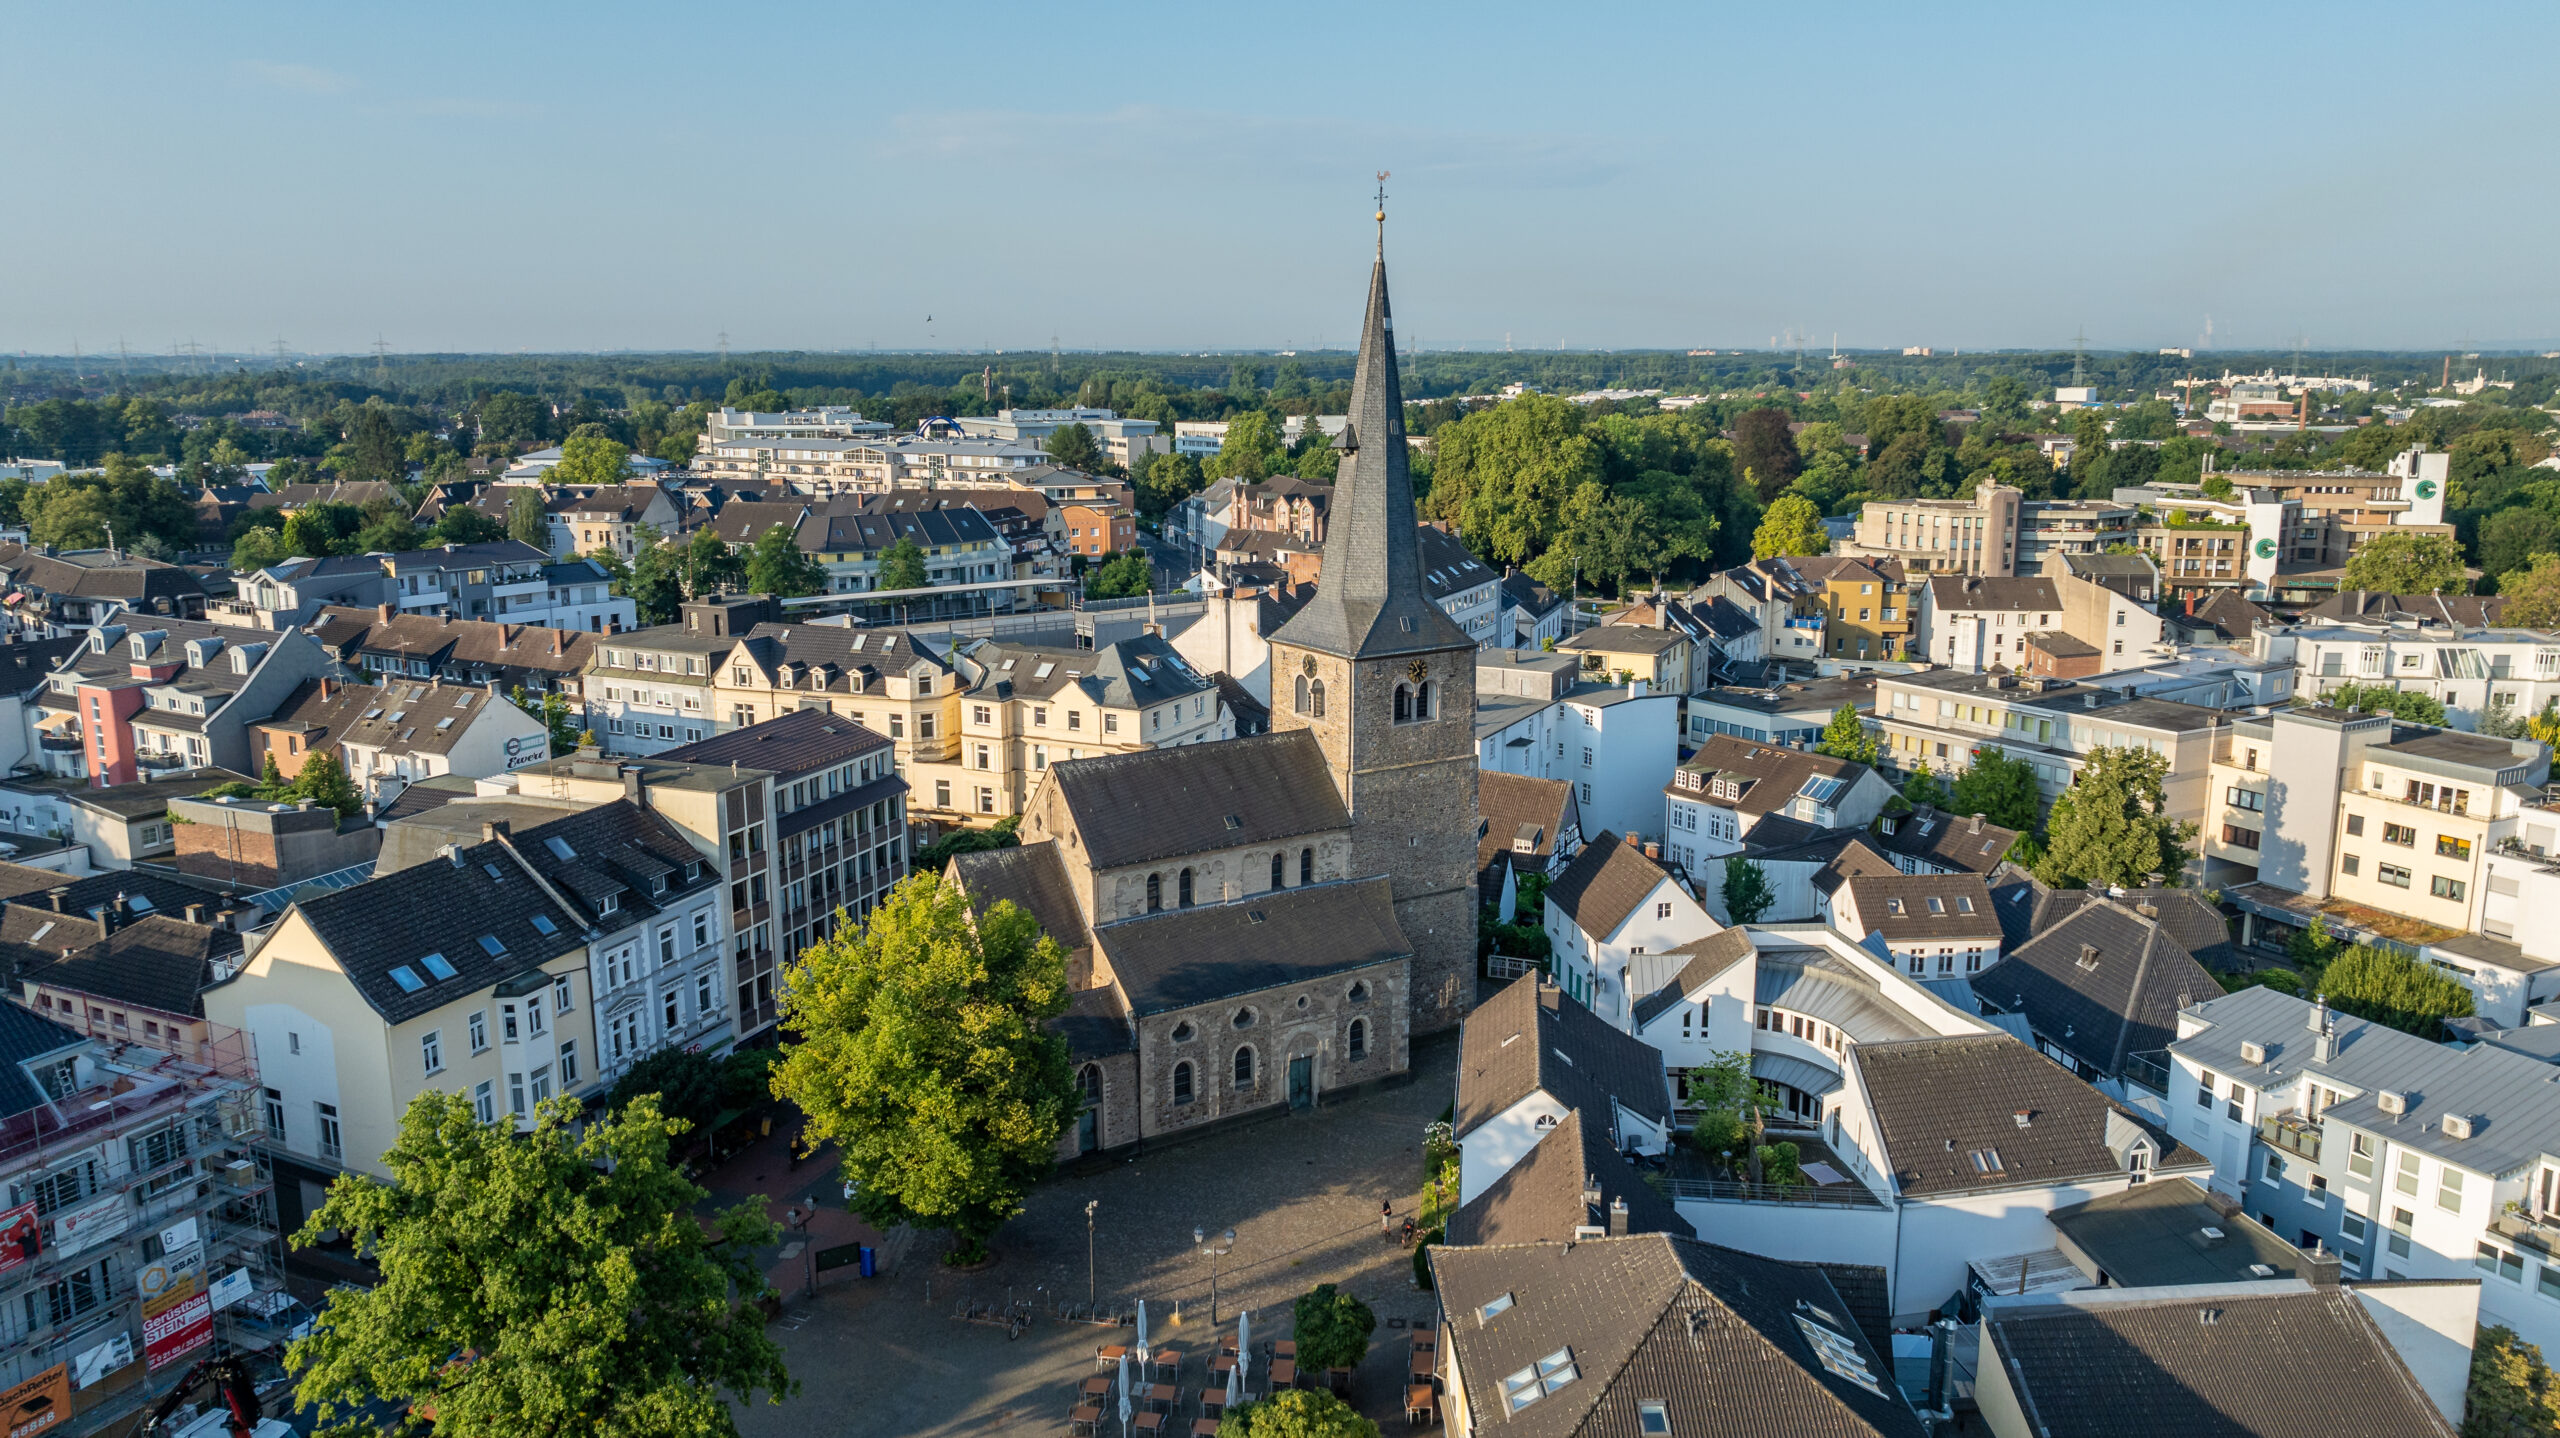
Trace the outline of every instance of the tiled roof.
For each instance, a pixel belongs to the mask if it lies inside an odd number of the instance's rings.
[[[1030,914],[1046,934],[1071,953],[1090,947],[1091,939],[1055,840],[1045,840],[1016,846],[955,854],[949,868],[962,886],[974,914],[983,914],[998,901],[1010,901]]]
[[[1870,931],[1895,941],[1950,940],[1996,940],[2000,931],[1986,883],[1976,874],[1905,875],[1898,872],[1890,875],[1857,875],[1845,879],[1859,919]]]
[[[481,666],[492,671],[519,669],[557,675],[577,673],[586,667],[603,636],[585,631],[413,614],[382,617],[378,609],[330,605],[317,614],[310,633],[342,661],[367,652],[401,660],[426,658],[439,672],[447,665]]]
[[[2117,901],[2097,896],[1972,978],[1973,992],[1994,1009],[2025,1014],[2037,1035],[2109,1076],[2120,1075],[2127,1054],[2161,1051],[2176,1037],[2179,1007],[2220,996],[2221,986],[2168,931],[2166,926]]]
[[[1812,882],[1826,894],[1835,894],[1852,879],[1866,877],[1881,878],[1904,877],[1902,870],[1869,844],[1870,835],[1864,830],[1830,831],[1844,840]],[[1803,845],[1806,858],[1819,852],[1825,841],[1817,838]]]
[[[2194,959],[2212,973],[2230,972],[2245,967],[2230,933],[2229,923],[2218,907],[2195,889],[2182,887],[2140,888],[2102,894],[2094,891],[2049,888],[2028,876],[2026,880],[2032,900],[2034,934],[2061,923],[2082,906],[2111,898],[2127,908],[2138,910],[2147,904],[2156,909],[2158,922]]]
[[[1108,868],[1349,828],[1350,820],[1314,735],[1303,729],[1246,738],[1058,762],[1049,771],[1071,814],[1076,844],[1094,868]]]
[[[344,889],[297,900],[294,907],[332,953],[361,997],[388,1023],[398,1024],[532,969],[584,944],[585,921],[551,900],[502,843],[486,842],[457,849],[453,860],[424,863]],[[421,962],[428,953],[437,953],[457,971],[454,979],[434,979]],[[393,977],[394,968],[404,968],[423,984],[413,993]],[[502,953],[492,957],[479,941],[484,934],[499,940]],[[532,921],[539,915],[554,931],[545,935]]]
[[[675,825],[655,812],[620,798],[510,835],[518,856],[586,909],[580,921],[601,930],[615,930],[674,906],[684,898],[719,888],[721,879],[717,866],[707,861]],[[688,864],[701,865],[689,886],[683,871]],[[610,898],[616,907],[612,915],[600,912],[600,904]]]
[[[2398,594],[2358,590],[2340,590],[2302,612],[2299,621],[2309,623],[2354,620],[2383,620],[2403,615],[2456,627],[2473,628],[2498,626],[2508,601],[2504,594],[2472,595]]]
[[[2018,837],[2018,832],[1990,824],[1980,815],[1958,816],[1925,805],[1911,812],[1879,821],[1869,842],[1889,854],[1906,855],[1937,866],[1989,876]]]
[[[303,726],[312,748],[352,744],[407,753],[447,754],[493,706],[511,703],[488,689],[426,681],[392,681],[382,686],[333,684],[325,695],[318,681],[301,685],[271,719],[259,721],[262,727]]]
[[[1481,829],[1478,853],[1479,873],[1488,869],[1498,856],[1518,852],[1516,844],[1529,842],[1527,853],[1541,863],[1553,855],[1575,803],[1570,782],[1488,771],[1480,774],[1478,805]]]
[[[27,865],[0,863],[0,900],[35,908],[51,909],[50,891],[65,888],[64,912],[95,918],[98,910],[123,896],[135,911],[181,914],[187,904],[202,904],[209,915],[221,906],[220,892],[145,870],[114,870],[73,878],[51,870]]]
[[[1628,1210],[1627,1233],[1662,1232],[1693,1238],[1694,1230],[1609,1142],[1605,1120],[1586,1122],[1578,1109],[1542,1135],[1527,1153],[1449,1219],[1444,1242],[1461,1245],[1560,1242],[1573,1240],[1582,1226],[1608,1228],[1612,1203],[1624,1200]],[[1595,1204],[1586,1200],[1593,1186],[1601,1195]]]
[[[0,545],[0,577],[13,587],[24,586],[47,593],[86,599],[116,599],[137,607],[152,600],[204,594],[202,582],[184,567],[123,552],[112,556],[105,550],[73,551],[47,555],[40,550],[12,543]]]
[[[1475,556],[1457,536],[1429,525],[1421,525],[1417,534],[1424,590],[1435,601],[1493,581],[1498,577],[1493,569]]]
[[[1534,1093],[1544,1091],[1568,1108],[1583,1111],[1595,1125],[1614,1131],[1612,1103],[1659,1123],[1669,1121],[1669,1099],[1661,1052],[1594,1015],[1535,972],[1511,983],[1463,1020],[1453,1133],[1460,1138]]]
[[[172,915],[153,914],[122,926],[104,938],[52,963],[20,973],[20,978],[181,1015],[201,1015],[200,990],[210,981],[215,957],[239,951],[241,940],[238,934],[206,924],[192,924]]]
[[[1687,800],[1727,806],[1742,814],[1759,814],[1788,805],[1813,779],[1839,780],[1843,792],[1874,771],[1866,765],[1807,750],[1795,750],[1716,733],[1679,767],[1684,774],[1700,774],[1702,788],[1684,788],[1678,777],[1666,792]],[[1715,798],[1710,791],[1713,778],[1731,779],[1741,789],[1738,799]]]
[[[2451,1438],[2453,1431],[2351,1288],[2285,1284],[2277,1291],[2232,1288],[2143,1298],[2143,1290],[2112,1289],[1992,1303],[1983,1318],[1984,1338],[2009,1375],[2018,1400],[2037,1431],[2079,1438],[2149,1438],[2161,1434],[2213,1434],[2247,1438]]]
[[[1999,1034],[1859,1043],[1847,1052],[1857,1068],[1898,1190],[1906,1198],[2015,1187],[2048,1186],[2127,1172],[2125,1153],[2134,1141],[2149,1140],[2154,1174],[2203,1166],[2206,1160],[2015,1039]]]
[[[1612,933],[1662,884],[1672,879],[1670,873],[1636,846],[1606,831],[1591,838],[1561,874],[1550,883],[1545,898],[1585,933],[1604,938]]]
[[[2054,580],[2040,576],[2014,578],[1949,575],[1929,578],[1929,602],[1938,612],[1975,611],[2031,611],[2059,613],[2062,607]]]
[[[1154,1013],[1221,1000],[1410,957],[1411,948],[1395,919],[1389,879],[1378,877],[1266,892],[1228,902],[1145,915],[1099,926],[1091,936],[1134,1013]]]
[[[716,765],[731,762],[784,775],[797,775],[833,767],[889,746],[889,739],[847,718],[815,709],[790,711],[764,721],[660,753],[657,757],[665,761]]]
[[[1639,1404],[1661,1403],[1670,1433],[1756,1435],[1780,1438],[1919,1438],[1924,1428],[1894,1387],[1890,1359],[1874,1350],[1824,1267],[1761,1257],[1663,1233],[1577,1242],[1435,1247],[1429,1252],[1458,1380],[1485,1430],[1521,1438],[1628,1438],[1640,1432]],[[1508,1385],[1525,1370],[1534,1380],[1541,1363],[1560,1353],[1570,1362],[1572,1376],[1514,1410]],[[1507,1298],[1489,1319],[1483,1309]]]
[[[1629,624],[1604,624],[1580,632],[1560,643],[1558,650],[1585,653],[1630,653],[1657,654],[1691,642],[1689,636],[1681,630]]]

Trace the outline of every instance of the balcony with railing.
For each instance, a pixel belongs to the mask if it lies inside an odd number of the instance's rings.
[[[2272,1146],[2314,1163],[2320,1160],[2323,1132],[2320,1123],[2294,1111],[2287,1111],[2262,1117],[2259,1124],[2259,1135],[2262,1140]]]

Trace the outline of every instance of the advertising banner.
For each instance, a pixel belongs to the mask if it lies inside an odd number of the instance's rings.
[[[235,1269],[215,1280],[209,1291],[215,1311],[229,1307],[250,1297],[254,1290],[253,1282],[247,1268]]]
[[[35,1259],[41,1249],[41,1225],[34,1202],[30,1202],[0,1212],[0,1275]]]
[[[100,1344],[75,1356],[72,1362],[73,1386],[79,1389],[86,1389],[114,1376],[133,1363],[134,1357],[129,1334],[120,1332]]]
[[[189,1292],[145,1304],[143,1326],[147,1367],[155,1371],[179,1360],[192,1350],[211,1342],[213,1325],[210,1295],[192,1292],[192,1281],[185,1285]]]
[[[124,1194],[116,1192],[80,1208],[61,1211],[54,1216],[54,1250],[59,1255],[69,1255],[106,1242],[123,1234],[130,1225],[131,1210]]]
[[[142,1298],[155,1298],[173,1291],[182,1277],[191,1279],[202,1260],[203,1251],[195,1218],[186,1218],[159,1232],[161,1256],[142,1265],[138,1272],[138,1288]]]
[[[5,1423],[7,1438],[29,1438],[54,1430],[71,1416],[71,1390],[68,1365],[58,1364],[0,1394],[0,1423]]]

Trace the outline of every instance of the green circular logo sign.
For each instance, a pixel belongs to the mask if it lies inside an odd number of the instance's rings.
[[[2434,498],[2437,492],[2437,485],[2433,480],[2422,479],[2415,484],[2415,494],[2418,499],[2425,500]]]
[[[2254,548],[2256,556],[2262,559],[2274,557],[2277,551],[2276,542],[2270,538],[2261,538],[2255,542]]]

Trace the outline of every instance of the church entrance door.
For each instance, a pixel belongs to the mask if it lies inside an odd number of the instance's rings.
[[[1313,1103],[1313,1056],[1301,1056],[1290,1060],[1288,1072],[1288,1103],[1293,1112],[1311,1108]]]

